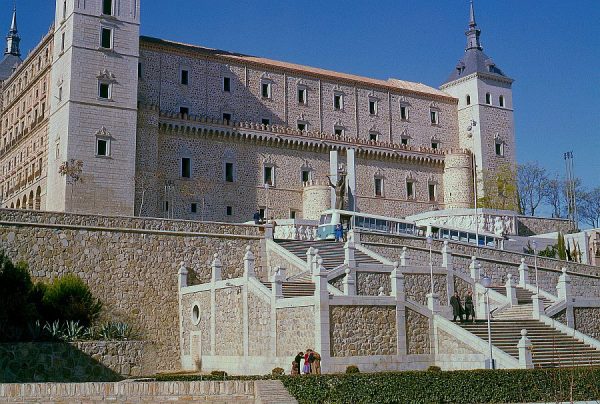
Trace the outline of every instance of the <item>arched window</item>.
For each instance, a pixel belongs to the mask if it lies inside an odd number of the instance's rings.
[[[27,196],[25,195],[23,196],[22,209],[27,209]]]
[[[29,195],[28,205],[28,209],[31,210],[35,209],[34,208],[34,195],[33,190],[32,190]]]
[[[21,202],[18,198],[16,205],[16,209],[20,209],[21,205]]]
[[[35,207],[34,205],[35,210],[41,210],[41,187],[38,186],[36,191],[35,202]]]

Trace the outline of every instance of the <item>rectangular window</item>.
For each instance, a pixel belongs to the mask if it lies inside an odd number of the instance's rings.
[[[369,113],[372,115],[376,115],[377,113],[378,105],[377,100],[369,100]]]
[[[65,48],[65,33],[62,33],[61,38],[61,52],[64,52]]]
[[[369,140],[372,141],[376,142],[378,139],[378,133],[374,132],[370,132],[369,135]]]
[[[262,118],[261,121],[262,124],[265,125],[270,125],[270,119],[266,118]]]
[[[383,179],[381,178],[375,178],[374,180],[375,192],[375,196],[383,196]]]
[[[225,163],[225,181],[228,182],[234,182],[234,170],[233,163]]]
[[[179,108],[179,113],[182,115],[189,115],[189,108],[187,107],[183,107],[183,106]]]
[[[306,131],[307,129],[307,123],[305,122],[299,121],[297,124],[297,126],[298,130],[302,131]]]
[[[491,105],[491,95],[490,93],[486,93],[485,97],[486,101],[486,104]]]
[[[430,118],[431,124],[436,125],[440,122],[439,121],[438,111],[432,110],[430,110]]]
[[[111,94],[111,85],[108,83],[100,82],[99,85],[99,97],[105,99],[110,99]]]
[[[138,64],[138,78],[142,78],[142,66],[141,62],[139,63]]]
[[[310,181],[310,171],[308,170],[302,170],[301,173],[301,181],[304,183],[306,183]]]
[[[439,147],[439,142],[435,142],[435,141],[431,143],[431,148],[434,149],[438,149]]]
[[[306,104],[307,102],[307,92],[306,88],[298,88],[298,90],[297,99],[299,104]]]
[[[103,0],[103,7],[102,11],[104,15],[112,15],[113,13],[113,0]]]
[[[191,203],[190,209],[191,213],[197,213],[197,203]]]
[[[336,94],[338,93],[334,94],[334,108],[335,110],[339,110],[343,109],[343,95],[341,94]]]
[[[430,184],[428,185],[429,201],[431,202],[436,201],[436,184]]]
[[[223,121],[230,122],[232,120],[232,116],[231,113],[224,113],[222,114],[223,120]]]
[[[108,28],[102,28],[101,31],[101,47],[105,49],[111,49],[112,47],[112,30]]]
[[[170,202],[166,201],[164,203],[164,211],[167,212],[169,211],[169,203]]]
[[[273,185],[273,172],[274,168],[271,166],[265,166],[263,172],[263,183],[266,184]]]
[[[401,140],[401,144],[404,145],[408,145],[408,138],[404,137],[402,137]]]
[[[265,207],[260,207],[259,210],[259,214],[261,219],[264,220],[265,216]]]
[[[290,210],[290,214],[289,215],[290,219],[296,219],[297,212],[293,210]]]
[[[224,77],[223,80],[223,91],[226,92],[230,92],[231,90],[231,79],[228,77]]]
[[[184,69],[181,70],[180,81],[182,85],[188,85],[189,81],[189,71]]]
[[[402,121],[407,121],[409,116],[408,107],[406,106],[401,106],[400,109],[400,116]]]
[[[406,184],[406,189],[407,199],[414,199],[415,196],[414,191],[414,182],[410,181],[407,181]]]
[[[263,98],[271,98],[271,83],[263,82],[261,86],[261,93]]]
[[[58,100],[59,102],[62,101],[63,95],[63,90],[62,85],[60,88],[59,86],[58,96]]]
[[[231,206],[227,206],[226,209],[226,215],[228,216],[232,216],[233,212],[232,214],[232,208]]]
[[[181,177],[186,178],[190,178],[191,176],[191,159],[189,158],[182,158],[181,161]]]
[[[497,156],[504,156],[504,143],[500,142],[496,142],[498,143],[495,143],[495,151]]]
[[[344,132],[344,128],[337,126],[335,126],[334,129],[334,134],[337,136],[343,136]]]
[[[505,105],[505,101],[504,96],[500,95],[499,98],[499,103],[500,107],[504,107]]]
[[[97,139],[96,155],[99,156],[109,156],[109,140],[107,139]]]

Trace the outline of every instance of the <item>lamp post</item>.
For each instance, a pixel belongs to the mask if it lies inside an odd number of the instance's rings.
[[[537,244],[536,240],[533,240],[532,245],[534,253],[534,264],[535,274],[536,290],[536,294],[540,295],[539,294],[539,290],[538,275],[537,256]]]
[[[429,260],[430,272],[431,292],[432,297],[434,293],[434,282],[433,273],[432,252],[432,243],[433,239],[431,233],[429,236],[428,234],[426,240],[429,247]]]
[[[485,287],[486,305],[487,324],[488,332],[489,359],[486,362],[486,369],[495,369],[495,362],[493,358],[493,352],[491,334],[491,317],[489,301],[489,288],[492,282],[491,278],[488,276],[484,276],[481,280],[481,284]]]

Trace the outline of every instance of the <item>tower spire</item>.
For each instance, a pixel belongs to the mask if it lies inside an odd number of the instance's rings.
[[[7,45],[5,50],[5,54],[11,54],[15,56],[21,56],[20,50],[19,48],[20,38],[18,34],[17,23],[17,19],[16,0],[13,9],[13,13],[12,17],[11,26],[7,36]]]
[[[474,6],[473,0],[470,0],[470,10],[469,29],[464,33],[467,37],[467,45],[466,50],[473,49],[477,49],[482,50],[480,42],[480,37],[481,31],[477,28],[477,24],[475,19],[475,15]]]

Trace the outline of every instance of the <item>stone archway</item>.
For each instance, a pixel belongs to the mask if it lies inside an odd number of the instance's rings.
[[[27,209],[27,195],[24,195],[22,201],[22,209]]]
[[[29,196],[27,209],[32,210],[34,209],[34,195],[33,190],[31,190]]]
[[[14,203],[11,203],[10,208],[13,209],[15,208]]]
[[[20,199],[17,199],[16,205],[16,209],[20,209],[21,207],[21,203]]]
[[[42,187],[38,186],[36,192],[34,208],[36,210],[41,210],[41,188]]]

